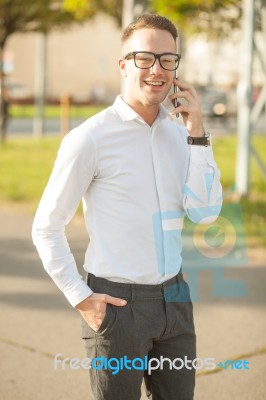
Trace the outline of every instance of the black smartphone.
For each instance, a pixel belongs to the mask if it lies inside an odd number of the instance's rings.
[[[176,108],[180,105],[180,101],[179,103],[178,99],[175,98],[173,102],[174,107]],[[174,83],[174,93],[177,93],[177,87]],[[175,74],[174,78],[177,79],[177,70],[175,70]],[[176,115],[177,119],[179,117],[179,113],[177,113]]]

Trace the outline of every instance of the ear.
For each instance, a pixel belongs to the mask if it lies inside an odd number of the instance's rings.
[[[128,76],[127,75],[126,70],[126,62],[123,58],[119,58],[118,62],[121,75],[124,77]]]

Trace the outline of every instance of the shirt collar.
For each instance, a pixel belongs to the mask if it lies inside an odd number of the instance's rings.
[[[121,95],[118,95],[113,105],[116,111],[119,115],[123,121],[128,121],[136,119],[143,121],[143,118],[136,112],[123,100]],[[167,117],[169,117],[169,115],[166,109],[163,105],[160,105],[159,113],[158,114],[157,119],[163,119]]]

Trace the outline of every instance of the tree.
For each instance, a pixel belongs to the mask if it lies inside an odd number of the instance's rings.
[[[81,21],[93,17],[98,11],[104,12],[108,14],[114,18],[119,26],[121,26],[122,12],[123,0],[62,0],[62,9],[71,13],[76,19]]]
[[[74,22],[82,22],[94,17],[96,13],[100,11],[108,14],[114,18],[121,27],[123,0],[0,0],[0,96],[0,140],[3,142],[6,136],[6,113],[5,88],[5,79],[3,69],[3,54],[6,43],[8,39],[13,33],[20,32],[37,31],[46,33],[55,27],[62,27]],[[141,3],[145,0],[136,0],[136,3]]]
[[[109,15],[114,18],[120,28],[122,25],[122,19],[124,0],[62,0],[62,5],[63,9],[68,11],[74,14],[77,20],[86,18],[90,17],[94,15],[100,11],[105,13]],[[148,7],[149,0],[134,0],[135,8],[140,5],[139,10],[143,10]],[[133,9],[133,14],[135,11],[138,15],[138,11],[134,10]]]
[[[0,78],[1,82],[0,91],[0,136],[2,143],[5,139],[6,135],[6,110],[5,87],[3,65],[3,54],[6,43],[9,37],[16,32],[36,31],[45,32],[49,32],[54,26],[64,26],[77,20],[76,15],[68,10],[62,7],[61,1],[57,0],[0,0]],[[88,15],[91,17],[96,13],[96,9]]]
[[[229,35],[234,28],[239,27],[242,10],[242,0],[170,0],[149,0],[152,8],[155,11],[169,17],[173,21],[186,33],[205,32],[211,34],[212,38]]]

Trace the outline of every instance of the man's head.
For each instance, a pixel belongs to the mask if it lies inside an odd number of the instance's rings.
[[[174,25],[166,18],[158,15],[150,14],[145,14],[125,28],[122,37],[122,56],[119,60],[120,71],[125,78],[125,83],[124,100],[133,108],[142,115],[149,110],[154,112],[158,111],[159,104],[164,100],[170,89],[173,82],[174,73],[175,69],[178,65],[179,57],[176,53],[176,45],[177,31]]]
[[[164,17],[159,15],[151,14],[144,14],[138,18],[135,22],[130,23],[124,30],[121,39],[122,45],[130,38],[135,31],[142,29],[156,29],[168,31],[172,36],[175,42],[178,35],[176,28],[171,21]]]

